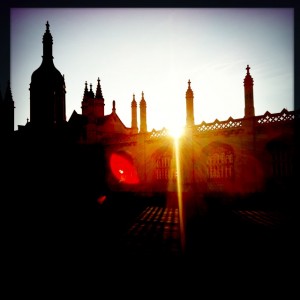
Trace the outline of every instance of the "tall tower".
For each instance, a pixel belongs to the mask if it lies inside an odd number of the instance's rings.
[[[194,97],[193,92],[190,86],[191,82],[189,79],[188,84],[188,88],[186,92],[186,126],[189,127],[193,126],[194,124],[194,108],[193,103]]]
[[[42,62],[39,68],[32,73],[30,87],[30,122],[33,127],[42,129],[47,128],[59,127],[66,122],[65,99],[65,95],[66,91],[64,78],[61,74],[55,67],[53,62],[52,49],[53,40],[49,28],[50,26],[47,20],[46,26],[46,30],[43,36],[43,51]]]
[[[2,98],[1,90],[0,93],[0,130],[1,134],[8,135],[12,134],[14,131],[14,103],[13,99],[10,85],[10,81],[8,81],[7,87],[5,93],[4,98]]]
[[[140,102],[140,133],[144,133],[147,132],[147,128],[146,111],[146,102],[144,98],[144,92],[142,92],[142,98]]]
[[[253,79],[250,74],[249,72],[250,68],[248,64],[247,66],[247,73],[244,79],[244,86],[245,104],[245,118],[255,116],[254,104],[253,93]]]
[[[131,103],[131,128],[132,128],[134,133],[137,133],[138,132],[137,117],[137,103],[135,99],[135,95],[133,93],[133,99]]]

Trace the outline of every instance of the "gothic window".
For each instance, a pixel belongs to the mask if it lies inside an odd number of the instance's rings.
[[[272,158],[272,176],[275,178],[287,178],[292,176],[293,174],[293,150],[282,143],[276,143],[276,142],[271,145],[270,150]]]
[[[233,151],[230,147],[223,145],[219,145],[214,147],[210,147],[210,149],[207,154],[207,172],[208,180],[214,181],[223,180],[229,180],[233,178],[234,174],[234,155]]]
[[[176,180],[177,176],[177,174],[176,169],[172,167],[172,159],[171,155],[167,154],[162,154],[156,158],[156,171],[155,169],[156,179],[157,181],[161,181]]]
[[[156,179],[159,180],[168,180],[169,178],[170,160],[170,156],[166,155],[161,155],[163,156],[158,157],[156,161]]]

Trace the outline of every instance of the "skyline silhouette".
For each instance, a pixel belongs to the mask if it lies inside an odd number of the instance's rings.
[[[87,9],[28,9],[18,8],[12,10],[11,48],[12,52],[12,92],[15,103],[15,128],[19,125],[24,125],[29,116],[28,91],[32,70],[37,69],[41,62],[41,43],[44,25],[48,19],[53,37],[53,48],[54,64],[65,77],[66,87],[66,102],[67,120],[75,110],[80,113],[80,105],[83,95],[85,81],[92,85],[94,93],[99,76],[105,101],[105,114],[109,114],[112,108],[112,100],[116,101],[116,110],[125,125],[130,128],[130,104],[134,95],[138,102],[143,91],[147,106],[148,131],[171,127],[173,123],[184,125],[184,98],[187,81],[190,80],[195,94],[195,123],[212,122],[216,119],[224,121],[230,117],[239,118],[244,116],[243,105],[243,79],[245,66],[249,64],[254,75],[256,114],[263,114],[267,111],[275,114],[283,109],[293,110],[294,103],[293,70],[293,9],[153,9],[98,9],[92,11]],[[77,16],[79,11],[84,25],[82,36],[84,42],[80,42],[80,29],[72,23],[72,17]],[[208,19],[208,10],[215,17],[221,20]],[[136,25],[143,20],[141,29]],[[85,17],[89,17],[89,23],[83,21]],[[239,26],[234,25],[233,21],[240,22]],[[227,47],[224,42],[230,42]],[[78,53],[81,58],[75,58]],[[218,32],[223,39],[219,39]],[[43,26],[33,25],[39,23]],[[259,30],[262,38],[258,36]],[[204,50],[209,49],[210,54]]]
[[[299,157],[299,109],[287,111],[284,105],[274,111],[270,110],[271,96],[262,112],[259,89],[264,80],[261,76],[271,70],[246,59],[235,65],[238,70],[232,89],[239,92],[240,115],[232,116],[234,107],[227,104],[224,118],[218,116],[218,105],[213,101],[213,119],[198,119],[207,103],[201,94],[201,83],[191,76],[184,76],[178,85],[183,91],[179,98],[183,106],[179,113],[188,127],[179,140],[173,139],[163,130],[151,134],[152,126],[149,117],[153,114],[157,130],[168,124],[160,126],[157,110],[147,89],[141,88],[147,102],[148,132],[137,132],[121,125],[131,126],[131,98],[113,97],[108,85],[116,83],[100,72],[95,76],[77,67],[80,76],[79,91],[76,95],[77,112],[69,122],[65,122],[63,113],[65,105],[70,108],[69,87],[64,60],[73,54],[63,52],[72,39],[58,39],[63,26],[58,28],[50,19],[41,16],[43,20],[28,29],[29,38],[35,36],[36,42],[28,43],[28,49],[38,44],[35,61],[27,57],[32,64],[29,77],[19,73],[25,86],[22,93],[28,95],[23,104],[33,109],[33,123],[27,111],[28,124],[3,138],[1,150],[3,179],[2,184],[2,203],[4,219],[4,264],[5,280],[21,288],[22,293],[35,292],[47,285],[46,291],[54,291],[53,276],[65,286],[66,280],[78,281],[97,270],[112,284],[129,283],[130,295],[142,287],[161,295],[160,284],[164,285],[169,296],[172,291],[178,294],[177,281],[186,291],[187,295],[196,279],[194,295],[201,295],[204,277],[217,286],[219,281],[232,291],[243,284],[246,292],[253,291],[260,296],[265,286],[267,295],[282,288],[285,296],[292,292],[295,279],[291,268],[296,265],[299,251],[297,240],[298,230],[297,194]],[[43,52],[42,40],[48,20],[53,40],[54,65],[66,78],[66,102],[55,93],[64,89],[64,80],[55,72],[50,77],[48,71],[54,68],[40,68]],[[99,96],[95,98],[88,91],[83,104],[83,96],[86,82],[93,85],[93,92]],[[97,77],[101,79],[101,86],[106,105],[104,117],[101,94],[97,86]],[[264,77],[277,81],[284,74],[275,72]],[[15,112],[22,110],[12,87]],[[94,40],[88,39],[82,50],[91,49]],[[51,62],[49,36],[45,50]],[[94,105],[99,100],[101,106],[94,110]],[[25,29],[18,33],[26,39]],[[154,94],[158,91],[149,81]],[[140,101],[139,93],[135,92],[136,101]],[[0,89],[7,88],[5,79]],[[253,45],[246,43],[250,53]],[[281,87],[277,83],[272,92]],[[101,281],[101,294],[105,284]],[[161,109],[161,100],[156,107]],[[56,126],[59,119],[62,126]],[[128,114],[128,122],[123,114]],[[26,283],[26,291],[21,286]],[[166,284],[169,279],[173,285]]]

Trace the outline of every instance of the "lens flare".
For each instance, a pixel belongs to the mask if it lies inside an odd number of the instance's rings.
[[[101,205],[106,201],[107,197],[104,195],[102,195],[98,197],[97,202]]]
[[[136,168],[135,167],[131,161],[124,156],[119,154],[113,153],[110,157],[110,168],[114,176],[120,183],[129,184],[135,184],[139,183],[139,180]]]
[[[180,162],[179,139],[175,138],[174,140],[175,154],[176,161],[177,179],[177,195],[178,199],[179,219],[180,231],[181,247],[182,253],[184,253],[185,249],[185,227],[183,210],[182,195],[181,175]]]

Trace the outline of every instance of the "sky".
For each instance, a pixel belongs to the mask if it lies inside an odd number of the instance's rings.
[[[112,113],[112,101],[116,101],[116,112],[126,127],[131,127],[131,102],[134,94],[138,105],[143,93],[147,104],[147,127],[148,131],[185,125],[186,117],[185,93],[190,79],[194,97],[194,115],[195,125],[204,122],[224,121],[231,117],[235,119],[244,117],[244,89],[243,82],[248,64],[253,80],[255,115],[262,115],[267,111],[278,114],[283,109],[294,110],[294,8],[91,8],[11,8],[10,40],[11,44],[10,66],[12,96],[15,104],[15,130],[21,125],[25,125],[30,116],[30,94],[29,89],[32,73],[41,65],[43,52],[42,38],[48,21],[53,39],[53,49],[54,65],[65,77],[66,89],[66,117],[68,121],[74,110],[80,114],[85,82],[91,85],[95,93],[99,76],[105,104],[105,115]]]

